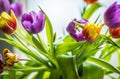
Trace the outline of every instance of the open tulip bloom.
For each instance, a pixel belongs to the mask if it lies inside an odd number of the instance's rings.
[[[2,5],[0,5],[0,29],[3,33],[5,37],[6,38],[0,37],[0,41],[4,41],[10,44],[15,47],[21,51],[15,51],[15,52],[6,48],[0,53],[0,79],[35,79],[106,79],[105,75],[111,79],[119,79],[120,77],[120,22],[119,16],[120,8],[120,4],[116,2],[115,2],[107,8],[106,9],[104,13],[104,16],[100,16],[94,15],[94,14],[100,8],[105,7],[98,1],[100,0],[82,0],[85,2],[85,6],[89,4],[89,6],[82,8],[83,10],[79,19],[73,18],[66,26],[65,32],[64,36],[60,38],[54,30],[51,22],[49,18],[46,14],[44,10],[39,7],[40,10],[37,12],[33,11],[27,12],[22,13],[22,5],[16,2],[11,4],[9,9],[11,10],[9,11],[8,11],[6,6],[10,6],[8,5],[3,3],[8,0],[0,0],[0,4],[2,4],[2,2],[4,6],[4,10],[1,10]],[[112,58],[115,53],[117,55],[118,60],[114,61],[119,64],[114,66],[110,63]],[[40,36],[42,31],[45,31],[44,37]],[[94,20],[90,20],[91,16],[95,16]],[[107,27],[103,30],[107,31],[104,33],[102,33],[103,27]],[[100,17],[104,18],[102,19],[102,21]],[[111,74],[116,74],[115,76]]]

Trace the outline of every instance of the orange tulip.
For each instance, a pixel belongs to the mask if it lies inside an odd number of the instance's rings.
[[[99,0],[83,0],[88,4],[92,4],[98,1]]]
[[[84,40],[85,38],[88,42],[92,42],[99,36],[102,26],[102,24],[98,24],[97,26],[94,24],[90,24],[92,23],[87,22],[84,27],[82,32],[83,34]]]
[[[115,27],[117,28],[109,28],[109,32],[113,38],[120,38],[120,27]]]
[[[16,29],[17,27],[17,23],[16,18],[13,11],[11,9],[10,14],[6,13],[7,12],[2,12],[2,13],[0,17],[0,29],[4,32],[8,34],[12,34]]]

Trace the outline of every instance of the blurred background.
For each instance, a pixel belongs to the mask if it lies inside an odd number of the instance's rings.
[[[46,13],[50,19],[52,23],[54,32],[58,33],[57,34],[57,38],[61,37],[67,34],[65,29],[66,29],[67,26],[69,22],[73,20],[75,18],[79,19],[81,18],[80,13],[82,11],[83,5],[84,5],[86,4],[82,1],[84,0],[10,0],[11,4],[14,1],[19,1],[23,3],[24,5],[24,12],[29,12],[33,10],[37,12],[39,11],[39,7],[37,6],[40,6]],[[104,4],[104,7],[100,8],[100,10],[96,12],[94,16],[91,16],[93,17],[89,20],[92,22],[94,22],[95,19],[97,15],[101,14],[101,20],[103,20],[103,17],[102,17],[106,8],[114,2],[116,1],[114,0],[99,0],[99,3],[100,1],[103,6]],[[0,41],[0,51],[2,51],[4,47],[5,49],[6,47],[12,49],[14,48],[9,45],[5,43]],[[113,56],[110,63],[114,64],[112,65],[117,65],[116,61],[115,63],[116,59],[116,54],[114,55]],[[41,33],[42,38],[46,38],[44,36],[44,32]],[[102,30],[103,33],[105,29],[106,31],[106,27],[105,26]],[[119,2],[120,2],[120,0],[115,0]],[[105,79],[110,79],[106,77],[105,77]],[[1,34],[0,34],[1,37],[3,35]]]

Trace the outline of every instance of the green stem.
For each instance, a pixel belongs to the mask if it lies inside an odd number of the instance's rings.
[[[33,52],[20,40],[16,34],[13,34],[14,36],[20,43],[21,44],[28,50],[31,52]]]
[[[36,34],[38,39],[41,44],[43,49],[44,49],[45,52],[48,52],[46,48],[47,48],[45,44],[41,38],[39,34]]]
[[[18,37],[18,35],[14,34],[15,38],[27,49],[32,53],[29,54],[32,56],[33,56],[44,64],[46,64],[48,67],[48,61],[44,60],[35,54],[31,52],[33,52],[33,51],[30,50]],[[58,68],[58,66],[57,62],[54,58],[49,55],[44,53],[43,51],[39,50],[39,52],[40,52],[45,56]]]
[[[16,79],[16,71],[15,71],[12,69],[10,69],[9,72],[9,79]]]
[[[58,68],[58,66],[57,62],[54,57],[50,57],[52,56],[46,54],[45,56]],[[47,51],[47,53],[49,52],[45,49],[47,48],[40,36],[41,35],[37,34],[37,37],[39,41],[42,45],[42,46],[46,53]]]
[[[50,78],[51,79],[59,79],[59,77],[60,75],[58,70],[56,69],[51,69]]]
[[[13,71],[21,71],[28,72],[32,72],[44,70],[50,70],[46,67],[44,66],[42,67],[33,68],[21,69],[13,69]]]
[[[38,60],[47,66],[48,66],[48,64],[47,60],[44,59],[39,57],[37,54],[33,53],[33,51],[28,48],[18,37],[16,34],[13,34],[14,36],[20,43],[21,44],[29,51],[29,55],[30,55]]]

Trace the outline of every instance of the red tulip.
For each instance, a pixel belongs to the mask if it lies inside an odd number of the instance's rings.
[[[98,1],[99,0],[83,0],[88,4],[92,4]]]
[[[120,38],[120,27],[116,27],[118,28],[109,28],[109,32],[113,38]]]
[[[11,10],[9,15],[7,12],[2,12],[1,16],[0,17],[0,29],[7,34],[11,34],[15,31],[17,27],[17,23],[16,18],[13,11]]]
[[[85,38],[88,42],[92,42],[99,36],[102,26],[102,24],[97,24],[99,25],[92,24],[88,22],[87,22],[84,27],[82,32],[83,34],[84,40]]]

